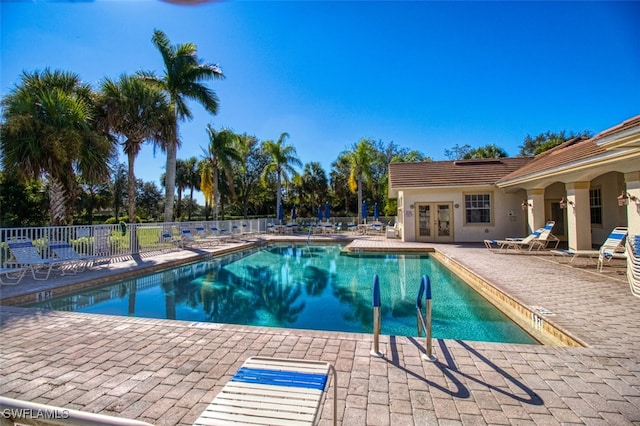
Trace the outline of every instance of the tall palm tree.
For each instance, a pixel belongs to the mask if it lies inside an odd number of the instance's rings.
[[[296,174],[294,166],[300,167],[302,164],[296,154],[295,147],[285,143],[286,139],[290,136],[284,131],[276,142],[270,141],[265,141],[263,146],[265,151],[270,159],[270,163],[266,165],[263,170],[262,177],[263,181],[267,180],[268,176],[275,174],[275,178],[277,190],[276,195],[276,213],[281,203],[281,199],[282,195],[281,190],[282,180],[289,182],[289,174]]]
[[[106,136],[95,129],[95,95],[90,86],[82,82],[76,73],[46,70],[22,73],[21,81],[1,102],[3,119],[0,129],[0,149],[2,153],[3,168],[16,173],[22,180],[48,178],[52,188],[59,188],[64,196],[64,210],[63,217],[51,215],[51,223],[71,222],[74,202],[80,191],[76,176],[81,175],[85,182],[97,183],[106,180],[110,172],[109,163],[116,153],[114,143]]]
[[[366,138],[362,138],[358,143],[350,154],[349,157],[351,169],[349,180],[350,189],[353,194],[357,189],[358,199],[358,222],[362,216],[362,194],[363,184],[365,181],[371,184],[371,165],[375,158],[375,152],[372,141]]]
[[[99,104],[103,114],[99,121],[102,128],[114,135],[121,144],[128,159],[128,214],[130,223],[135,223],[136,219],[135,174],[135,160],[141,149],[144,142],[148,141],[163,147],[173,138],[174,122],[173,112],[166,96],[163,92],[145,83],[140,79],[122,74],[117,81],[105,78],[101,84]]]
[[[220,131],[216,131],[211,125],[207,125],[207,133],[209,137],[209,144],[206,150],[202,148],[204,155],[205,165],[202,169],[201,180],[209,196],[208,199],[209,204],[215,206],[214,219],[218,219],[220,199],[219,176],[221,171],[225,174],[226,180],[233,195],[234,192],[233,177],[233,162],[240,162],[242,157],[239,151],[239,140],[237,135],[230,130],[224,129]]]
[[[190,42],[172,46],[167,36],[160,30],[155,30],[152,38],[152,42],[161,54],[165,67],[163,76],[159,78],[152,72],[143,71],[138,73],[144,80],[166,92],[169,96],[171,104],[175,112],[175,127],[174,138],[167,147],[166,177],[165,184],[166,193],[165,208],[165,222],[173,221],[173,213],[175,190],[177,149],[179,145],[178,130],[178,121],[192,118],[193,116],[187,104],[187,100],[193,100],[201,104],[207,112],[216,115],[218,108],[218,98],[214,92],[202,83],[208,80],[225,78],[219,65],[202,62],[197,56],[197,46]]]

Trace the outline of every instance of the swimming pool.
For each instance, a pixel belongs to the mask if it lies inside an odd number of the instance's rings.
[[[346,255],[341,252],[343,245],[272,244],[90,289],[29,305],[49,309],[115,315],[317,330],[371,333],[373,328],[372,299],[373,275],[379,275],[381,295],[381,333],[390,335],[417,336],[415,303],[422,274],[430,277],[432,287],[433,337],[438,338],[513,343],[538,344],[533,338],[438,262],[428,256],[405,254],[368,254]]]

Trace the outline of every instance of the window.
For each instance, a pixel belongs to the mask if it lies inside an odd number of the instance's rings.
[[[591,220],[591,224],[602,225],[602,208],[601,189],[599,188],[589,189],[590,214]]]
[[[491,223],[491,198],[490,194],[465,194],[465,214],[467,224],[486,224]]]

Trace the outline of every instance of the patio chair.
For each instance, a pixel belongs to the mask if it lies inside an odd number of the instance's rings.
[[[0,268],[0,285],[15,285],[19,284],[24,276],[27,269],[22,267],[14,267],[10,268]],[[3,281],[3,276],[5,277]]]
[[[180,243],[180,239],[176,237],[173,236],[172,233],[168,232],[163,232],[160,237],[160,243],[166,246],[170,249],[176,249],[179,247]]]
[[[484,244],[488,249],[492,251],[495,249],[498,251],[508,251],[509,249],[513,249],[517,251],[527,247],[529,251],[534,247],[540,247],[536,240],[543,233],[544,228],[539,228],[526,237],[522,238],[508,238],[501,240],[484,240]]]
[[[110,262],[110,256],[92,255],[80,255],[68,242],[49,242],[49,248],[58,260],[65,260],[74,265],[76,272],[83,272],[89,264],[95,264],[95,262],[99,260],[103,261],[107,261],[107,267]]]
[[[333,424],[336,425],[337,377],[334,367],[328,362],[307,360],[260,357],[249,357],[196,421],[193,425],[234,424],[271,425],[315,425],[319,417],[320,407],[330,374],[333,374]]]
[[[546,249],[551,244],[555,243],[553,248],[557,249],[560,241],[559,238],[552,234],[552,230],[555,224],[555,221],[548,221],[542,229],[540,233],[537,238],[533,241],[533,245],[530,246],[530,250],[535,246],[537,250]]]
[[[640,297],[640,235],[636,235],[634,236],[629,236],[626,243],[627,261],[627,276],[631,292],[635,296]]]
[[[216,242],[222,242],[231,239],[231,235],[229,235],[226,231],[226,230],[221,229],[216,226],[212,226],[210,227],[211,235],[210,233],[211,238],[215,239]]]
[[[31,271],[34,280],[47,280],[54,267],[59,268],[64,275],[63,267],[69,267],[69,273],[75,273],[75,266],[67,260],[62,260],[50,258],[43,258],[30,239],[21,239],[7,242],[12,256],[14,260],[5,263],[12,263],[16,264],[20,267]]]
[[[593,260],[597,259],[597,269],[602,272],[605,262],[608,263],[613,259],[626,259],[627,257],[624,251],[624,244],[628,231],[627,227],[617,227],[612,230],[608,237],[598,250],[571,250],[573,249],[561,250],[555,249],[551,251],[552,256],[560,258],[569,258],[569,265],[579,258],[585,258],[588,264]]]

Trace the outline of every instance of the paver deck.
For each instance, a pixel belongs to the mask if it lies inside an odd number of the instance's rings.
[[[325,360],[334,364],[338,373],[338,423],[344,425],[430,425],[483,424],[552,425],[557,424],[640,425],[640,299],[632,296],[621,267],[609,266],[600,274],[593,266],[581,268],[559,264],[543,253],[520,255],[496,254],[479,245],[401,243],[395,240],[366,236],[354,242],[360,248],[431,247],[480,276],[527,306],[542,306],[555,314],[547,319],[585,343],[586,347],[518,345],[438,339],[433,343],[437,362],[423,361],[424,338],[380,336],[381,358],[371,357],[372,335],[252,327],[47,311],[0,306],[0,394],[8,397],[134,419],[161,425],[191,425],[247,357],[257,355]],[[210,253],[182,251],[119,263],[108,270],[88,271],[73,277],[56,277],[42,284],[25,279],[18,287],[1,287],[3,300],[27,291],[46,291],[76,280],[99,281],[104,274],[138,271],[140,267],[159,267]],[[323,406],[321,425],[331,424],[332,391]]]

